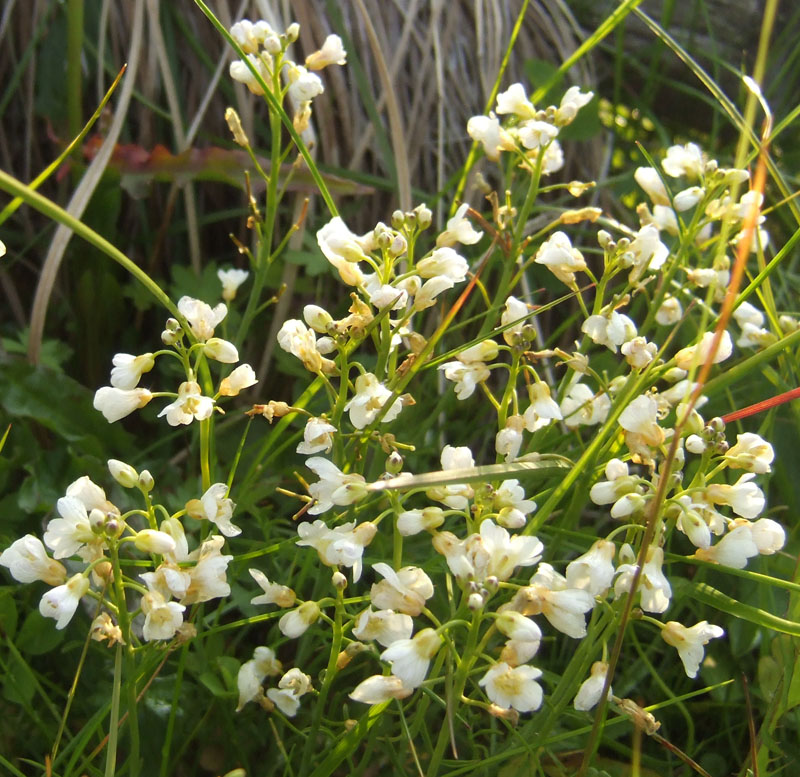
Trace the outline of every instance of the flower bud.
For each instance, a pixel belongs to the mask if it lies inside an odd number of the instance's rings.
[[[232,107],[228,107],[225,112],[225,119],[236,143],[247,149],[250,145],[249,140],[243,129],[239,115]]]
[[[138,477],[138,487],[144,492],[148,493],[154,488],[154,479],[149,470],[143,470]]]
[[[300,27],[298,23],[294,22],[288,26],[285,33],[287,40],[291,43],[295,42],[299,38]]]
[[[134,544],[139,550],[150,553],[161,555],[175,551],[176,545],[175,541],[170,535],[160,531],[149,529],[141,530],[135,537]]]
[[[417,223],[420,230],[424,230],[431,226],[432,220],[432,212],[425,204],[420,204],[414,211],[417,218]]]
[[[107,463],[110,473],[115,480],[124,488],[132,488],[136,486],[138,481],[139,475],[133,467],[121,461],[114,459],[110,459]]]
[[[396,451],[394,451],[387,457],[385,466],[386,472],[395,475],[401,472],[404,462],[403,457]]]
[[[332,576],[332,584],[336,589],[340,590],[344,590],[347,585],[347,580],[346,576],[337,569],[334,572]]]
[[[391,220],[391,224],[393,228],[398,230],[403,228],[405,225],[405,215],[402,210],[398,209],[392,213]]]

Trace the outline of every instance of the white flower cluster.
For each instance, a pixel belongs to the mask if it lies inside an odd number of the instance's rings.
[[[20,538],[0,554],[0,562],[18,582],[28,583],[40,580],[53,587],[42,596],[39,609],[43,616],[56,619],[56,629],[66,628],[84,595],[100,601],[102,609],[92,627],[92,638],[120,642],[132,638],[120,629],[128,603],[117,599],[118,593],[130,590],[140,592],[141,638],[145,641],[170,640],[177,636],[184,638],[191,636],[194,627],[184,621],[185,606],[230,595],[227,567],[233,556],[220,553],[226,538],[212,534],[190,553],[188,539],[178,515],[187,512],[197,519],[212,522],[226,537],[237,535],[240,530],[229,521],[235,506],[227,496],[226,484],[213,484],[200,500],[192,500],[176,515],[168,516],[158,526],[150,496],[155,482],[148,471],[137,472],[132,466],[117,460],[109,460],[108,467],[113,478],[125,489],[139,489],[148,509],[124,512],[106,498],[104,490],[85,475],[71,484],[57,503],[58,516],[48,522],[42,541],[32,533]],[[118,560],[126,549],[148,554],[153,570],[137,574],[140,582],[128,577]],[[69,577],[62,561],[78,558],[86,567]],[[145,515],[146,527],[136,528]]]
[[[299,133],[306,129],[311,116],[311,101],[324,92],[323,82],[315,72],[332,65],[345,65],[346,55],[341,38],[334,34],[328,36],[320,49],[307,57],[303,66],[286,57],[288,47],[298,39],[300,27],[297,23],[290,24],[284,33],[278,33],[264,20],[253,22],[245,19],[234,24],[230,30],[231,36],[246,56],[246,60],[238,60],[230,64],[229,73],[231,78],[245,84],[254,95],[265,95],[265,88],[281,99],[287,93],[294,106],[294,126]],[[285,86],[279,82],[282,73]]]
[[[162,342],[173,349],[135,356],[121,352],[113,357],[110,385],[98,389],[94,398],[94,407],[101,412],[109,423],[117,421],[148,404],[155,396],[175,397],[173,401],[161,410],[159,417],[165,416],[168,424],[174,426],[191,424],[193,420],[203,421],[209,419],[217,406],[217,400],[223,397],[233,397],[258,382],[251,365],[241,364],[220,381],[215,396],[204,395],[197,378],[201,358],[227,364],[236,364],[239,360],[238,350],[231,342],[214,336],[215,329],[226,316],[228,307],[222,302],[213,308],[199,300],[186,296],[178,300],[178,310],[188,324],[188,332],[184,330],[176,319],[169,319],[162,334]],[[185,369],[186,380],[179,385],[177,393],[165,392],[155,393],[139,385],[143,375],[153,369],[156,358],[164,355],[177,356]],[[228,273],[221,277],[224,294],[235,296],[235,289],[245,278]]]
[[[563,168],[563,153],[557,138],[560,128],[572,122],[580,109],[592,99],[593,92],[583,93],[578,86],[570,87],[564,95],[559,106],[549,106],[543,110],[537,110],[527,97],[524,86],[520,83],[515,83],[497,96],[496,113],[491,113],[487,116],[473,116],[467,124],[467,132],[474,140],[481,143],[488,159],[498,160],[502,152],[517,152],[530,167],[540,163],[542,173],[550,174]],[[508,115],[511,119],[506,126],[502,126],[497,115]]]

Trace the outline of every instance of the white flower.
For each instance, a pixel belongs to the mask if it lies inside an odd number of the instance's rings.
[[[345,406],[345,410],[349,412],[350,421],[358,429],[362,429],[374,421],[392,396],[392,392],[371,373],[364,373],[355,380],[355,394]],[[382,417],[382,422],[387,423],[395,419],[403,408],[402,403],[396,397]]]
[[[500,632],[513,641],[531,643],[532,655],[537,651],[542,637],[541,629],[533,620],[514,610],[505,610],[499,613],[495,623]]]
[[[352,632],[354,637],[361,641],[377,640],[382,646],[387,647],[399,640],[410,639],[413,631],[413,622],[410,615],[403,613],[397,613],[390,609],[374,611],[369,607],[357,617]]]
[[[430,255],[417,262],[416,271],[419,276],[426,279],[443,276],[456,283],[464,282],[468,269],[468,262],[453,249],[447,246],[437,247]]]
[[[762,327],[764,323],[764,314],[749,302],[744,301],[739,304],[732,314],[738,325],[743,328],[747,324],[751,324],[756,327]]]
[[[482,144],[486,156],[493,161],[497,161],[502,151],[514,150],[515,146],[513,139],[509,133],[501,127],[499,121],[493,112],[487,116],[474,116],[469,119],[467,125],[467,132],[473,140]]]
[[[432,487],[426,491],[426,495],[430,498],[443,503],[452,509],[463,510],[467,508],[469,499],[472,498],[474,492],[468,484],[452,484],[450,485]],[[469,469],[474,467],[474,460],[470,449],[465,446],[456,447],[447,445],[443,448],[440,459],[442,471],[457,469]]]
[[[137,549],[148,553],[162,555],[174,552],[176,548],[176,544],[174,540],[170,535],[160,531],[149,529],[145,529],[138,532],[134,538],[134,544]]]
[[[293,639],[300,636],[318,619],[320,612],[319,606],[313,600],[302,604],[297,608],[283,615],[279,621],[279,629],[288,638]]]
[[[258,383],[255,372],[249,364],[242,364],[236,368],[226,377],[220,382],[219,393],[222,396],[237,396],[241,391]]]
[[[371,705],[379,704],[392,699],[400,699],[407,698],[413,691],[403,685],[403,681],[398,677],[393,676],[373,675],[360,683],[348,696],[355,701]]]
[[[412,566],[402,568],[396,571],[387,564],[380,562],[373,565],[373,569],[381,575],[384,579],[373,585],[370,592],[370,598],[373,605],[379,609],[396,611],[415,617],[421,613],[426,601],[434,594],[433,582],[421,568]]]
[[[582,383],[575,383],[569,389],[560,406],[565,425],[569,428],[575,428],[580,425],[596,425],[604,421],[610,409],[611,401],[607,393],[601,393],[596,396],[588,386]]]
[[[270,647],[260,646],[255,649],[252,659],[242,664],[237,675],[237,685],[239,693],[239,699],[236,711],[240,711],[248,702],[254,701],[263,695],[262,682],[266,676],[277,674],[281,671],[281,664],[276,658],[274,651]]]
[[[568,236],[563,232],[557,231],[544,243],[539,247],[534,262],[547,266],[562,282],[571,287],[575,285],[575,272],[586,270],[586,264],[582,255],[577,249],[573,248]]]
[[[307,328],[303,322],[297,319],[292,319],[285,321],[278,333],[277,338],[280,347],[293,355],[301,361],[306,369],[312,372],[331,372],[333,364],[330,360],[323,358],[318,348],[316,335],[313,330]]]
[[[718,484],[710,484],[705,491],[705,496],[711,503],[729,505],[737,515],[749,519],[754,518],[763,511],[765,504],[765,498],[763,492],[755,483],[750,482],[756,475],[752,472],[741,476],[734,485]]]
[[[675,145],[668,148],[666,156],[662,163],[662,167],[667,175],[677,178],[683,176],[693,179],[699,177],[703,170],[703,156],[700,148],[694,143],[688,143],[683,146]]]
[[[521,83],[514,83],[505,91],[498,94],[496,104],[496,113],[502,115],[513,114],[522,119],[531,119],[535,117],[536,111],[533,105],[529,100],[526,94],[524,87]]]
[[[578,110],[590,102],[595,93],[592,92],[582,93],[579,86],[571,86],[565,93],[556,112],[556,122],[561,126],[571,123],[577,114]]]
[[[513,708],[521,712],[527,712],[535,710],[541,706],[543,695],[542,687],[535,681],[542,675],[541,670],[531,666],[525,665],[512,668],[506,662],[499,662],[490,668],[479,681],[479,685],[485,688],[488,698],[499,707],[503,709]]]
[[[353,581],[357,582],[360,577],[362,568],[362,557],[364,549],[373,539],[377,531],[376,524],[367,521],[357,525],[355,521],[329,529],[322,520],[317,520],[312,523],[301,523],[297,530],[300,538],[297,542],[297,546],[309,546],[316,549],[323,563],[331,567],[343,566],[353,568]]]
[[[517,322],[503,332],[503,338],[508,345],[513,345],[517,336],[521,333],[525,323],[524,319],[529,313],[527,305],[513,296],[509,296],[506,301],[500,321],[500,326],[507,326],[513,322]]]
[[[472,396],[478,384],[489,378],[491,370],[482,362],[465,363],[461,361],[450,361],[438,366],[438,369],[443,371],[446,378],[456,384],[455,389],[456,395],[459,400],[464,400]]]
[[[618,313],[615,309],[607,315],[590,315],[581,326],[581,331],[587,334],[594,343],[605,346],[615,353],[618,347],[636,336],[636,326],[627,315]]]
[[[564,157],[562,148],[558,140],[553,140],[544,148],[542,164],[542,175],[549,175],[562,169],[564,165]],[[529,152],[528,156],[531,157],[542,155],[542,150]]]
[[[337,34],[330,34],[326,38],[321,48],[308,56],[305,61],[306,67],[310,70],[316,71],[331,65],[345,65],[347,53],[344,48],[342,40]]]
[[[280,680],[277,689],[272,688],[267,691],[267,697],[288,717],[294,717],[299,709],[299,699],[312,688],[311,678],[296,668],[288,670]]]
[[[153,398],[149,390],[141,388],[126,390],[113,387],[101,387],[95,394],[93,402],[94,408],[102,413],[108,422],[112,423],[125,417],[134,411],[143,407]]]
[[[222,286],[222,298],[227,302],[231,302],[236,297],[238,289],[245,281],[249,275],[249,271],[234,268],[228,270],[218,269],[217,274],[218,278]]]
[[[673,199],[673,203],[676,211],[682,212],[693,207],[703,198],[705,191],[702,187],[697,186],[693,186],[678,192]]]
[[[443,511],[438,507],[434,506],[430,506],[422,510],[418,509],[401,512],[397,517],[396,524],[398,532],[403,536],[411,536],[419,533],[423,531],[429,531],[438,528],[444,521]]]
[[[498,513],[497,523],[507,528],[522,528],[526,522],[526,516],[536,509],[536,503],[532,500],[526,499],[524,490],[516,479],[503,480],[501,485],[495,492],[492,499],[492,509]]]
[[[543,614],[554,628],[578,640],[586,635],[585,613],[594,608],[594,597],[587,591],[575,588],[570,588],[567,579],[555,572],[550,564],[540,563],[535,574],[531,579],[531,585],[520,589],[514,599],[504,607],[518,611],[525,615]]]
[[[670,234],[675,236],[679,235],[680,231],[679,225],[675,211],[671,206],[657,204],[653,206],[652,223],[660,230],[666,231]]]
[[[655,168],[649,167],[640,167],[635,170],[634,175],[635,180],[650,198],[655,205],[670,206],[670,198],[665,186],[661,178]]]
[[[315,97],[324,92],[324,86],[319,76],[311,72],[304,66],[288,63],[284,73],[289,83],[288,93],[290,98],[294,103],[299,104],[310,101]]]
[[[770,473],[771,469],[770,465],[774,458],[774,451],[771,445],[757,434],[751,433],[737,434],[737,443],[725,453],[724,458],[729,467],[735,469],[744,469],[750,472],[760,474]]]
[[[87,577],[79,573],[70,578],[66,583],[57,586],[45,593],[40,601],[39,610],[43,616],[56,619],[56,629],[60,630],[65,628],[73,616],[81,598],[89,590],[90,584]]]
[[[419,687],[425,679],[431,660],[441,647],[442,641],[441,637],[431,628],[426,628],[419,632],[411,639],[398,640],[381,653],[381,659],[390,663],[392,667],[392,674],[400,678],[405,687],[411,689]]]
[[[117,353],[112,360],[114,367],[111,372],[110,384],[115,388],[130,391],[137,386],[143,373],[148,372],[153,368],[155,359],[152,353],[146,353],[138,356],[122,353]]]
[[[472,245],[478,242],[483,235],[482,231],[475,230],[470,221],[466,216],[469,207],[469,203],[463,203],[457,210],[453,217],[448,220],[444,231],[440,233],[436,240],[436,247],[438,248],[451,246],[460,243],[466,245]],[[459,280],[463,280],[466,275],[466,265],[465,267],[465,275]]]
[[[353,503],[366,496],[365,481],[364,477],[356,473],[344,474],[331,462],[321,457],[313,457],[306,460],[306,466],[321,478],[317,483],[310,484],[309,492],[316,502],[307,512],[312,515],[317,515],[329,509],[334,505],[345,506]]]
[[[210,521],[227,537],[235,537],[243,531],[230,521],[236,506],[232,500],[228,498],[228,486],[224,483],[213,483],[200,499],[191,499],[186,506],[186,510],[194,519]]]
[[[672,592],[669,582],[662,571],[663,557],[663,549],[657,546],[650,546],[647,551],[646,560],[639,580],[638,591],[641,597],[640,605],[643,611],[654,613],[662,613],[668,608]],[[617,570],[618,576],[614,589],[616,598],[629,591],[636,569],[636,564],[621,564]]]
[[[660,240],[658,230],[653,224],[643,226],[636,234],[636,236],[629,245],[626,254],[632,266],[630,281],[637,281],[646,270],[653,271],[661,268],[669,255],[669,250]]]
[[[604,595],[611,585],[615,572],[612,562],[616,551],[614,543],[602,539],[596,541],[587,552],[575,559],[566,566],[566,577],[569,587],[583,589],[595,596]]]
[[[680,350],[675,356],[676,365],[680,368],[688,370],[695,366],[701,365],[709,359],[711,354],[711,348],[714,338],[714,332],[706,332],[698,344]],[[726,329],[722,334],[712,363],[718,363],[727,359],[732,353],[733,347],[730,335]]]
[[[693,554],[699,559],[724,565],[732,568],[741,569],[746,567],[748,559],[759,554],[759,549],[754,539],[750,524],[746,523],[735,527],[727,533],[715,544],[709,547],[701,547]]]
[[[264,593],[251,599],[251,604],[257,605],[264,604],[276,604],[280,607],[284,608],[288,608],[294,605],[296,598],[295,592],[287,586],[276,583],[270,582],[264,573],[257,569],[250,568],[249,572],[254,579],[262,589]]]
[[[367,259],[363,246],[363,240],[350,231],[341,218],[336,216],[316,233],[318,245],[327,259],[339,272],[344,283],[353,286],[363,285],[364,277],[357,263]]]
[[[213,337],[208,340],[203,347],[203,351],[206,357],[224,363],[231,364],[236,363],[239,359],[238,352],[235,346],[230,342],[220,338]]]
[[[608,664],[599,660],[592,665],[589,678],[582,683],[574,700],[573,705],[576,710],[583,711],[587,711],[593,708],[600,701],[608,670]],[[609,688],[608,695],[612,693],[611,688]]]
[[[512,130],[512,133],[516,135],[523,146],[527,149],[534,150],[547,146],[553,141],[558,134],[558,128],[549,122],[532,119],[524,122]]]
[[[66,496],[59,499],[57,503],[57,511],[61,517],[49,520],[44,536],[44,542],[54,553],[55,560],[72,556],[82,548],[84,544],[92,542],[98,538],[93,532],[86,506],[78,497]]]
[[[759,553],[763,555],[772,555],[784,547],[785,541],[785,531],[781,525],[770,519],[764,518],[756,521],[750,524],[751,535],[758,548]]]
[[[29,583],[40,579],[53,587],[66,582],[66,569],[60,562],[49,558],[41,541],[34,535],[28,534],[14,542],[0,554],[0,565],[7,567],[13,578],[22,583]]]
[[[621,346],[621,352],[625,357],[628,364],[635,369],[643,369],[649,365],[655,358],[659,349],[656,344],[648,341],[643,337],[636,337]]]
[[[665,432],[658,424],[658,404],[652,396],[641,394],[625,407],[619,417],[619,424],[626,432],[626,443],[633,452],[641,452],[642,445],[655,447],[661,444],[665,438]]]
[[[504,428],[498,432],[495,438],[495,449],[498,455],[504,456],[506,462],[512,461],[518,456],[523,440],[522,432],[525,427],[525,422],[523,417],[519,415],[513,415],[508,417]]]
[[[670,645],[677,649],[688,678],[696,678],[700,663],[704,656],[704,646],[712,639],[724,636],[724,629],[714,625],[710,625],[707,621],[702,621],[688,628],[677,622],[671,621],[666,623],[661,632],[662,639]]]
[[[534,536],[516,535],[510,535],[506,529],[493,523],[489,518],[483,520],[480,526],[480,541],[483,551],[488,554],[488,562],[486,568],[486,576],[495,576],[501,581],[507,580],[518,566],[530,566],[538,563],[541,558],[544,548],[540,540]]]
[[[181,603],[190,604],[202,602],[212,599],[224,597],[230,595],[230,588],[226,576],[227,566],[234,557],[230,555],[221,555],[220,551],[225,539],[219,535],[213,535],[200,546],[196,565],[188,570],[191,578],[191,582]]]
[[[529,396],[532,403],[523,414],[526,429],[531,433],[547,425],[553,420],[562,420],[562,412],[557,403],[551,396],[549,386],[541,381],[536,381],[529,388]]]
[[[245,84],[250,92],[259,96],[264,95],[264,91],[245,61],[241,60],[236,60],[229,65],[229,75],[234,80]],[[253,53],[247,54],[247,59],[253,66],[267,84],[269,84],[271,79],[271,66],[266,63],[262,57]]]
[[[443,292],[454,287],[454,281],[445,276],[436,276],[424,282],[420,288],[416,293],[414,299],[414,310],[419,311],[428,308],[435,304],[436,297]]]
[[[337,431],[335,426],[329,423],[323,418],[313,417],[309,418],[304,429],[304,440],[296,447],[296,452],[307,455],[321,452],[328,453],[331,451],[333,444],[333,434]]]
[[[178,302],[178,309],[182,316],[188,321],[192,334],[201,342],[205,342],[213,336],[215,327],[223,320],[227,312],[227,306],[221,302],[212,309],[209,305],[199,300],[184,295]]]
[[[655,316],[656,322],[663,326],[671,325],[676,323],[680,320],[683,311],[680,303],[677,298],[667,295],[663,300]]]
[[[162,409],[158,417],[166,416],[168,424],[172,426],[189,425],[195,418],[199,421],[208,419],[212,414],[214,407],[214,402],[212,398],[203,396],[199,384],[194,381],[187,381],[180,384],[176,400]]]
[[[153,572],[144,573],[140,575],[149,590],[158,592],[166,600],[172,598],[181,599],[185,596],[191,581],[191,576],[187,570],[170,561],[165,561]]]

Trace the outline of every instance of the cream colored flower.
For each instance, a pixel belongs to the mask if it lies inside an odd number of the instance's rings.
[[[249,272],[245,270],[233,268],[228,270],[218,269],[217,274],[218,278],[222,286],[222,299],[227,302],[234,300],[237,294],[239,288],[246,280],[249,276]]]
[[[73,616],[81,598],[89,590],[90,584],[87,577],[80,573],[71,577],[66,583],[57,586],[46,592],[40,601],[39,610],[43,616],[56,619],[56,629],[60,630],[65,628]]]
[[[134,389],[138,384],[142,374],[148,372],[153,368],[155,360],[152,353],[146,353],[138,356],[122,353],[118,353],[113,357],[112,362],[114,366],[111,372],[110,382],[112,387],[128,391]]]
[[[7,567],[13,578],[22,583],[29,583],[40,579],[52,586],[58,586],[66,581],[66,569],[61,563],[53,559],[49,558],[41,541],[34,535],[28,534],[14,542],[0,554],[0,565]]]
[[[540,669],[527,665],[512,668],[504,662],[499,662],[490,668],[479,681],[479,685],[485,688],[488,698],[499,707],[503,709],[513,708],[521,712],[529,712],[537,709],[542,705],[543,693],[541,686],[535,681],[543,674]]]
[[[203,396],[199,384],[194,381],[187,381],[180,384],[176,400],[163,408],[158,417],[166,416],[168,424],[172,426],[187,425],[194,420],[202,421],[210,417],[214,408],[214,400],[209,397]]]
[[[710,625],[707,621],[702,621],[688,628],[677,622],[671,621],[666,623],[661,632],[662,639],[670,645],[677,649],[687,675],[691,678],[696,678],[704,653],[704,647],[711,639],[723,637],[724,629],[714,625]]]
[[[126,390],[113,387],[101,387],[95,394],[93,402],[94,408],[102,413],[108,422],[112,423],[125,417],[136,410],[140,409],[150,402],[152,395],[149,390],[141,388]]]
[[[341,66],[346,64],[346,58],[347,54],[344,48],[342,40],[337,34],[330,34],[326,38],[321,48],[308,56],[305,61],[306,67],[310,70],[316,71],[335,64]]]

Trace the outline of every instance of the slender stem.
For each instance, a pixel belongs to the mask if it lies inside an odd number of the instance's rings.
[[[343,638],[343,631],[342,626],[344,610],[342,589],[337,587],[336,591],[335,610],[333,625],[333,635],[329,658],[320,692],[316,702],[312,720],[311,729],[307,737],[302,757],[301,765],[298,774],[303,775],[309,774],[309,761],[312,751],[318,746],[317,736],[328,694],[337,671],[337,661]]]
[[[106,753],[106,761],[104,777],[114,777],[116,769],[116,757],[119,728],[120,695],[122,670],[122,645],[118,644],[115,653],[111,706],[109,724],[108,746]]]

